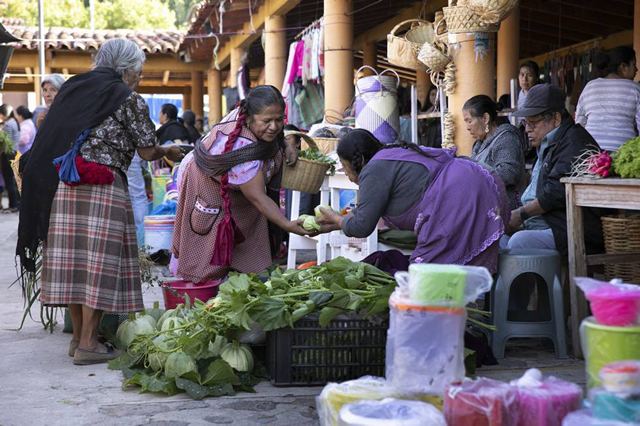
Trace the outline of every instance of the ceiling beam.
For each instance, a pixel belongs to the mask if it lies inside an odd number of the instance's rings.
[[[559,23],[560,27],[573,24],[584,26],[585,23],[592,24],[597,28],[609,27],[621,30],[629,29],[633,28],[633,19],[629,17],[624,17],[608,15],[604,10],[601,12],[593,12],[573,6],[562,5],[558,5],[554,7],[549,7],[536,3],[531,3],[521,6],[521,14],[530,17],[529,13],[532,12],[531,15],[538,16],[545,22],[552,22]]]
[[[399,23],[409,19],[414,19],[418,18],[423,6],[423,2],[417,2],[416,4],[410,7],[400,10],[397,15],[356,37],[354,41],[354,50],[361,50],[365,44],[385,40],[392,29]],[[433,14],[436,11],[447,5],[447,1],[443,0],[436,0],[432,3],[428,1],[426,11],[427,15]]]
[[[263,28],[267,17],[274,15],[285,15],[299,4],[301,0],[265,0],[265,2],[253,16],[253,30],[250,21],[245,22],[238,34],[233,36],[223,45],[218,53],[217,57],[220,68],[224,68],[229,64],[231,52],[234,48],[241,48],[246,49],[257,39],[261,36],[261,32],[256,31]]]

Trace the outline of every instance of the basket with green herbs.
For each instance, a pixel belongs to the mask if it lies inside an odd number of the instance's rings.
[[[334,175],[336,162],[319,150],[311,138],[306,139],[310,149],[303,150],[299,154],[298,160],[295,165],[290,167],[284,166],[281,186],[284,188],[307,193],[315,193],[319,191],[326,174]]]

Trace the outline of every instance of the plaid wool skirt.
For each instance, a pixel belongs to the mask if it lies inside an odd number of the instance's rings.
[[[144,310],[140,279],[139,259],[134,218],[125,174],[114,168],[109,168],[114,172],[115,180],[111,185],[83,185],[71,187],[60,181],[53,203],[47,240],[43,245],[43,259],[40,300],[43,305],[60,307],[70,304],[78,304],[106,312],[123,313]]]

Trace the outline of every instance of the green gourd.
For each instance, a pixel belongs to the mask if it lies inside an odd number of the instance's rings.
[[[167,334],[161,334],[155,338],[154,337],[153,343],[155,351],[150,352],[148,357],[149,363],[151,367],[154,371],[159,371],[163,369],[169,354],[161,351],[167,351],[171,348],[167,340]]]
[[[252,372],[254,363],[252,351],[248,345],[241,344],[237,341],[233,341],[235,342],[226,344],[222,349],[220,354],[221,358],[229,364],[233,368],[241,372]]]
[[[164,368],[165,374],[167,378],[172,378],[179,377],[189,372],[197,372],[197,366],[194,358],[182,352],[178,351],[170,354],[167,358],[165,364]]]
[[[116,334],[116,338],[119,344],[123,348],[127,348],[135,338],[138,335],[148,335],[156,333],[156,329],[147,319],[136,318],[136,314],[131,313],[128,320],[125,320],[118,328]]]
[[[158,322],[165,312],[165,310],[161,309],[159,306],[159,302],[155,301],[152,308],[145,310],[145,314],[151,316]]]
[[[208,351],[210,356],[220,356],[220,354],[224,346],[228,344],[228,340],[224,337],[220,335],[216,335],[215,339],[209,343],[208,347]]]

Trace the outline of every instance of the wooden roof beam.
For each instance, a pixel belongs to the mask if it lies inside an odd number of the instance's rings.
[[[410,19],[415,19],[419,16],[423,6],[421,1],[412,6],[401,10],[397,15],[386,21],[376,26],[355,38],[353,46],[355,51],[362,49],[364,45],[373,42],[377,42],[382,40],[386,40],[387,34],[400,22]],[[428,13],[434,12],[438,9],[447,4],[447,1],[437,0],[428,8]],[[435,5],[442,3],[439,7]]]
[[[253,16],[253,27],[256,31],[254,32],[248,19],[244,24],[239,34],[233,36],[225,43],[217,54],[217,58],[220,69],[229,65],[231,52],[235,48],[241,48],[246,49],[262,34],[256,30],[263,28],[267,17],[273,15],[285,15],[299,4],[301,0],[265,0],[265,2]]]

